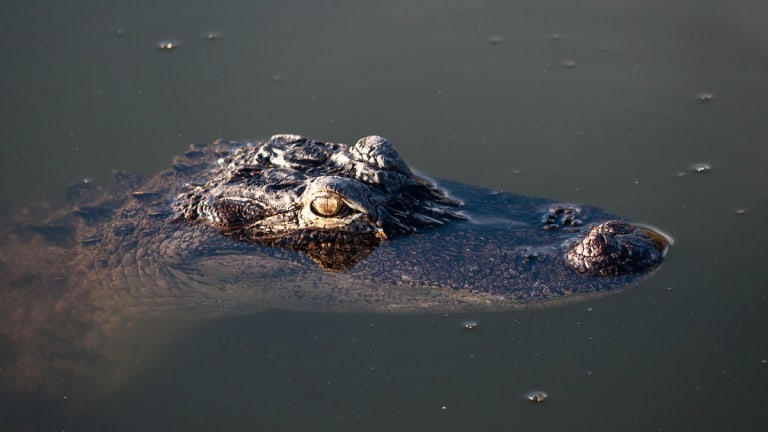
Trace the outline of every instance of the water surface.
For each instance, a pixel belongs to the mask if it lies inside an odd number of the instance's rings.
[[[32,202],[64,203],[64,185],[86,177],[108,185],[113,168],[154,174],[192,142],[265,137],[287,131],[345,143],[375,132],[392,140],[405,160],[423,173],[486,187],[592,205],[661,228],[677,241],[664,268],[654,278],[620,294],[582,303],[514,313],[462,315],[352,315],[275,312],[196,323],[178,334],[173,323],[145,323],[144,339],[128,341],[111,354],[120,374],[110,367],[76,383],[72,391],[23,401],[3,394],[0,415],[10,430],[255,430],[512,430],[760,430],[768,426],[768,278],[764,270],[768,200],[767,96],[768,92],[767,4],[760,1],[535,1],[311,2],[306,1],[114,3],[83,1],[8,4],[0,20],[3,67],[0,71],[0,173],[0,205],[5,214]],[[543,389],[550,397],[544,404],[527,403],[526,393]],[[460,327],[467,318],[480,323],[472,332]],[[694,163],[708,163],[712,169],[695,173]],[[157,48],[170,41],[176,49]]]

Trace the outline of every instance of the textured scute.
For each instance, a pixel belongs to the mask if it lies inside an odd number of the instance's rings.
[[[348,250],[355,244],[374,244],[376,238],[395,236],[427,229],[462,218],[457,211],[459,203],[450,199],[430,182],[414,175],[387,140],[377,136],[363,138],[351,147],[344,144],[322,142],[294,135],[277,135],[263,143],[243,143],[222,154],[209,174],[209,180],[201,184],[190,184],[188,189],[177,196],[174,205],[178,221],[203,223],[218,229],[222,234],[240,240],[283,246],[297,251],[312,250],[314,256],[339,256],[338,252],[316,255],[318,238],[323,238],[327,244],[336,243],[339,249]],[[334,214],[318,214],[319,202],[333,204]],[[334,260],[334,269],[338,270],[338,260]],[[325,260],[317,260],[322,267]]]

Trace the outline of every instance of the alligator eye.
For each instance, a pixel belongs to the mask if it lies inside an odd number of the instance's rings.
[[[338,195],[332,194],[327,194],[318,197],[313,200],[310,205],[312,212],[319,216],[326,217],[331,217],[336,216],[344,210],[346,206],[343,201]]]

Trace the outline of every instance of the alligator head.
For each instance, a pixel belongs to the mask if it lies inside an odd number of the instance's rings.
[[[207,181],[187,186],[187,190],[177,196],[174,206],[177,221],[200,222],[214,227],[227,237],[264,245],[281,247],[305,253],[324,269],[332,271],[347,271],[362,260],[384,241],[471,219],[478,206],[465,206],[429,180],[414,174],[387,140],[378,136],[366,136],[352,146],[322,142],[295,135],[276,135],[266,142],[241,146],[219,158]],[[620,276],[627,274],[640,274],[658,266],[665,256],[669,242],[667,238],[648,227],[608,218],[585,228],[577,217],[580,209],[568,205],[546,213],[542,231],[554,231],[562,226],[565,238],[553,237],[568,245],[568,250],[558,254],[563,265],[582,275]],[[494,219],[513,216],[502,211]],[[536,207],[522,209],[535,214]]]
[[[57,352],[57,361],[81,359],[86,352],[97,356],[111,340],[118,340],[135,317],[156,314],[165,318],[173,311],[194,316],[246,313],[273,308],[316,311],[443,312],[466,310],[504,310],[615,291],[652,273],[663,262],[670,240],[648,227],[628,222],[599,209],[483,189],[443,180],[431,180],[414,174],[385,139],[377,136],[365,137],[352,146],[317,141],[293,135],[278,135],[265,142],[217,142],[212,145],[196,145],[174,160],[173,168],[146,179],[118,171],[112,190],[83,184],[68,191],[75,207],[51,211],[1,233],[0,242],[0,348],[14,351],[20,379],[36,387],[35,375],[51,365],[39,352]]]

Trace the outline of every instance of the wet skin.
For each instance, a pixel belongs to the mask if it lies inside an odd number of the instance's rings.
[[[69,187],[70,207],[27,212],[1,237],[0,345],[18,359],[18,370],[32,378],[42,359],[35,353],[56,351],[61,359],[82,357],[84,352],[98,353],[104,345],[123,333],[125,324],[143,316],[209,316],[247,313],[268,309],[352,312],[442,312],[468,310],[496,311],[552,304],[608,293],[641,280],[660,267],[669,248],[669,240],[656,231],[593,208],[477,188],[445,180],[433,180],[414,174],[385,139],[375,136],[363,138],[353,146],[323,142],[292,135],[279,135],[265,142],[217,142],[210,145],[196,145],[173,161],[172,168],[148,179],[118,171],[113,189],[81,184]]]

